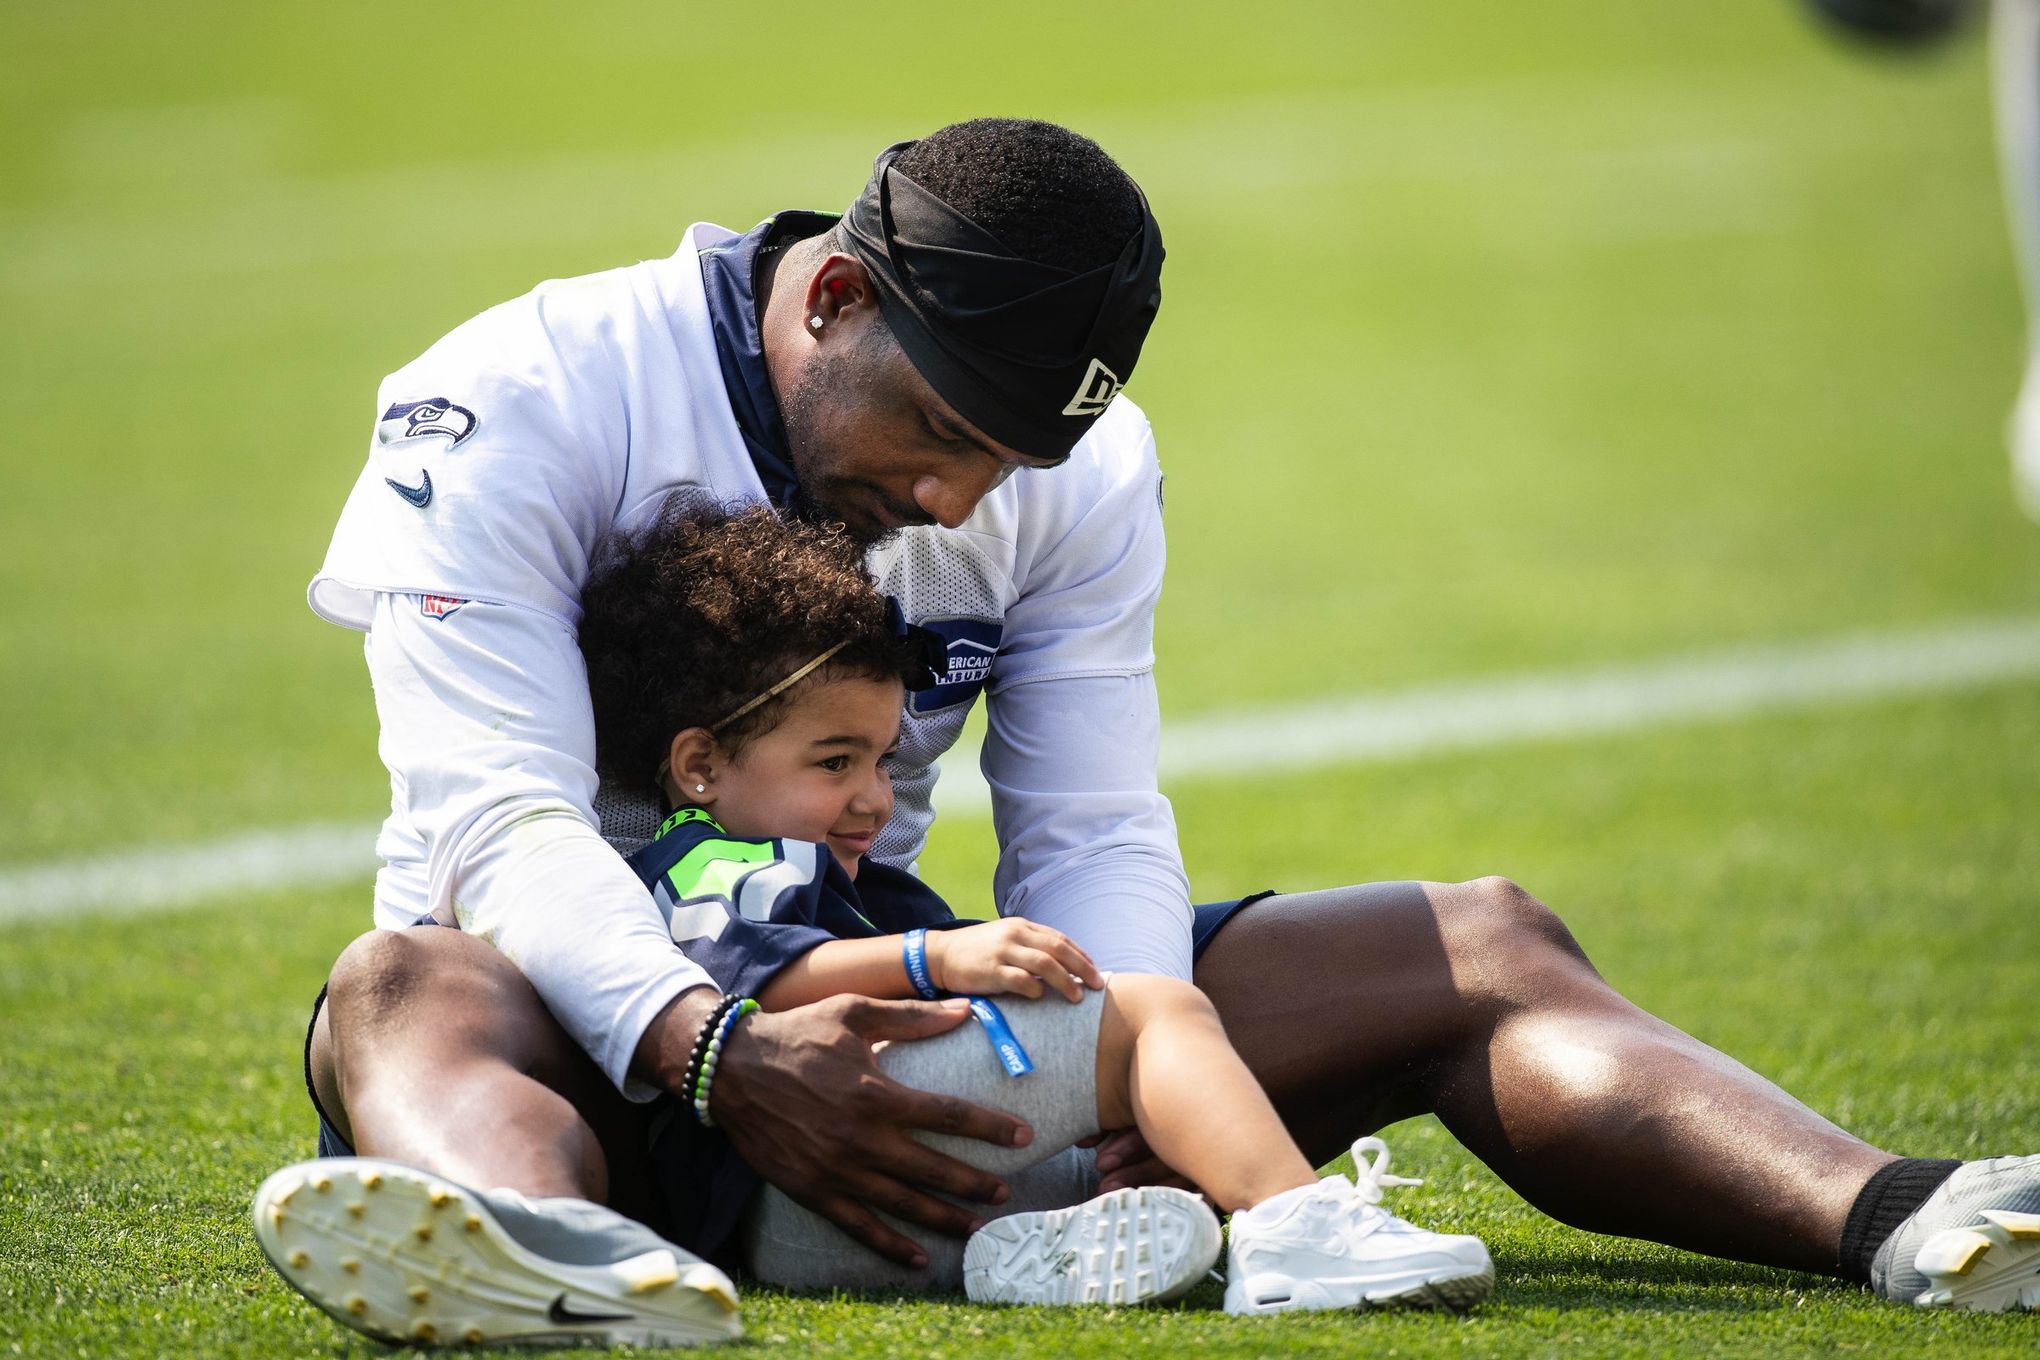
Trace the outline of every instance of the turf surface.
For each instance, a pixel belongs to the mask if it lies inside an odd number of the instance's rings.
[[[536,281],[668,251],[685,222],[847,200],[880,145],[973,112],[1041,112],[1092,131],[1144,180],[1169,237],[1168,306],[1132,390],[1161,430],[1173,556],[1159,644],[1169,713],[1771,639],[2040,611],[2040,534],[2009,507],[1998,434],[2017,372],[2021,320],[1995,196],[1982,46],[1968,41],[1917,64],[1867,58],[1814,34],[1782,0],[1648,7],[1617,0],[1522,6],[1429,5],[931,8],[914,23],[831,6],[40,7],[0,11],[0,384],[10,418],[0,502],[0,863],[373,812],[384,794],[356,643],[308,615],[301,594],[359,459],[376,379],[463,317]],[[2034,1029],[2040,687],[2025,683],[1944,698],[1292,778],[1174,789],[1199,893],[1507,871],[1557,906],[1617,985],[1880,1143],[1928,1155],[2040,1148]],[[324,964],[367,919],[361,887],[168,915],[0,929],[0,1348],[41,1355],[368,1353],[267,1276],[240,1217],[255,1181],[308,1145],[294,1050]],[[1411,1354],[2032,1353],[2035,1320],[1920,1317],[1832,1284],[1573,1233],[1541,1219],[1422,1120],[1390,1134],[1432,1184],[1400,1199],[1413,1218],[1480,1232],[1496,1250],[1502,1283],[1478,1315],[1231,1323],[1208,1310],[1080,1316],[748,1294],[747,1318],[760,1353],[1384,1352]],[[981,901],[990,863],[983,824],[945,824],[927,869],[960,904]]]

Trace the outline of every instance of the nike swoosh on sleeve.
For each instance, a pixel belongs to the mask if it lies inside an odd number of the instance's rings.
[[[421,470],[422,483],[416,487],[409,486],[387,477],[384,479],[387,485],[408,503],[418,508],[424,508],[432,499],[432,486],[429,470]]]

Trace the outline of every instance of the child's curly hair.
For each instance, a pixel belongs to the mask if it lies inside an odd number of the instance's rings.
[[[580,636],[595,717],[598,770],[607,778],[634,784],[654,783],[675,734],[691,727],[709,728],[732,755],[777,724],[791,696],[824,679],[855,676],[925,682],[926,659],[894,631],[893,611],[867,571],[858,547],[837,527],[782,520],[770,508],[691,508],[675,496],[641,532],[606,543],[583,590]],[[725,725],[731,714],[839,643],[846,644],[812,675]]]

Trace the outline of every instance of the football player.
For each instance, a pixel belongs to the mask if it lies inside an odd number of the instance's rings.
[[[509,1198],[510,1227],[470,1197],[479,1240],[521,1242],[520,1269],[612,1270],[656,1256],[661,1291],[689,1277],[628,1229],[664,1212],[644,1148],[724,1000],[623,859],[659,831],[655,800],[598,786],[587,681],[576,639],[581,590],[598,543],[641,526],[673,495],[753,502],[846,527],[911,622],[945,639],[942,675],[906,702],[893,781],[898,802],[868,858],[909,873],[929,829],[937,763],[981,695],[990,719],[983,757],[1000,845],[996,906],[1070,936],[1101,968],[1195,978],[1306,1156],[1320,1164],[1383,1124],[1429,1110],[1533,1204],[1572,1224],[1740,1259],[1871,1280],[1889,1296],[1989,1307],[2021,1302],[2040,1224],[2040,1158],[1977,1164],[1895,1157],[1848,1135],[1757,1075],[1640,1010],[1607,985],[1554,913],[1509,880],[1384,883],[1192,907],[1168,802],[1157,792],[1152,617],[1163,570],[1159,465],[1148,420],[1123,394],[1160,301],[1161,230],[1137,185],[1088,139],[1042,122],[985,118],[887,149],[844,215],[784,212],[745,233],[696,224],[672,257],[540,287],[461,326],[383,383],[373,441],[310,597],[321,616],[363,631],[394,800],[377,847],[376,924],[337,961],[306,1041],[323,1152],[373,1155]],[[762,1178],[885,1257],[922,1267],[925,1249],[878,1214],[959,1238],[983,1223],[975,1204],[1021,1208],[1021,1188],[916,1141],[927,1129],[1013,1147],[1032,1139],[1025,1122],[983,1105],[905,1088],[876,1067],[872,1044],[929,1037],[967,1021],[938,1002],[839,996],[751,1018],[727,1036],[709,1114]],[[1100,1190],[1175,1179],[1132,1130],[1099,1145]],[[560,1286],[549,1298],[588,1334],[630,1327],[631,1308]],[[597,1203],[629,1216],[590,1229]]]

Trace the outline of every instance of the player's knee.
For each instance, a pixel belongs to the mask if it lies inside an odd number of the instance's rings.
[[[340,1023],[387,1014],[401,1008],[423,982],[419,962],[399,931],[373,930],[357,938],[343,950],[330,973],[326,989],[327,1012]]]
[[[337,1023],[350,1027],[371,1026],[411,1015],[420,1005],[443,1003],[459,1008],[463,994],[472,1002],[478,989],[492,988],[494,979],[478,976],[491,970],[497,958],[458,947],[472,942],[458,931],[416,929],[401,931],[373,930],[351,942],[337,960],[327,983],[327,1002]]]
[[[1437,904],[1441,931],[1455,961],[1526,969],[1559,957],[1575,961],[1584,959],[1583,951],[1558,915],[1514,881],[1498,875],[1454,885]]]

